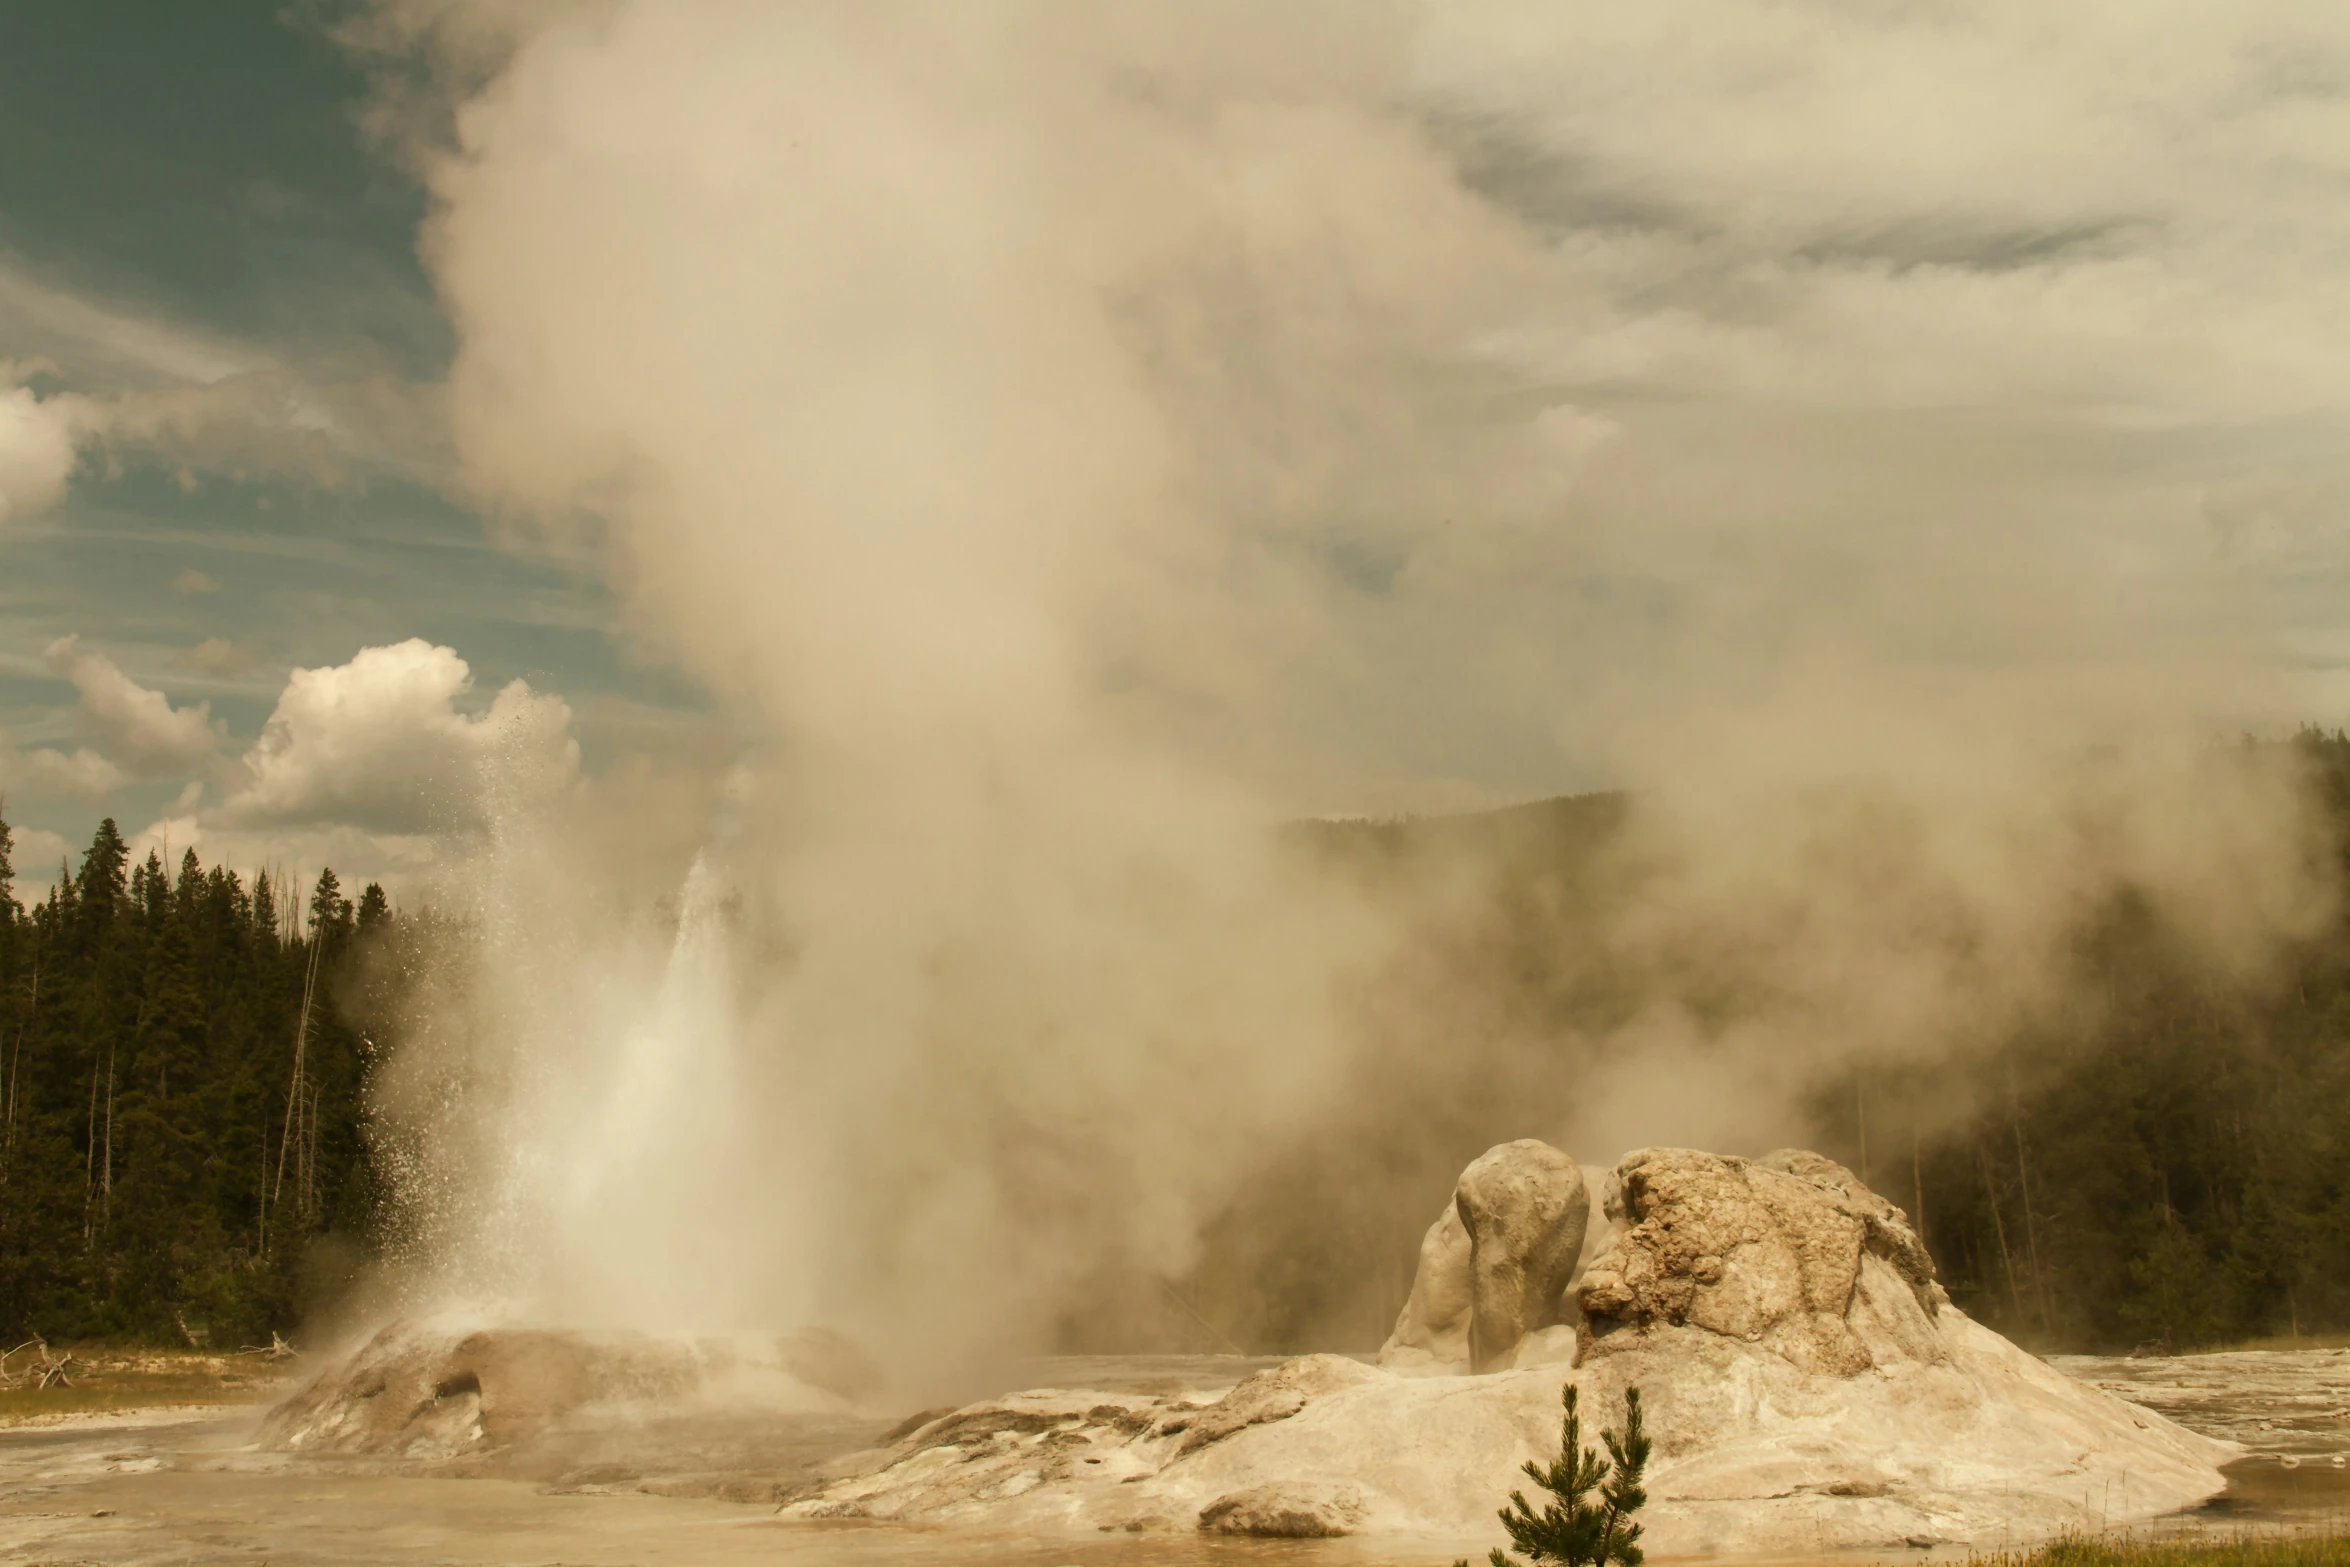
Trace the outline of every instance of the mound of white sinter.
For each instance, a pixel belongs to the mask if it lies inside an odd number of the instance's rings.
[[[875,1429],[865,1414],[881,1377],[847,1341],[818,1329],[762,1344],[585,1338],[569,1332],[411,1322],[389,1326],[272,1413],[261,1440],[284,1451],[428,1462],[444,1473],[648,1474],[636,1486],[787,1501],[786,1515],[1041,1531],[1190,1531],[1299,1536],[1380,1532],[1471,1546],[1497,1536],[1494,1514],[1527,1460],[1556,1452],[1563,1383],[1580,1386],[1589,1431],[1620,1420],[1625,1388],[1641,1388],[1654,1440],[1646,1541],[1654,1554],[2009,1542],[2147,1517],[2215,1494],[2229,1449],[2055,1371],[1950,1306],[1906,1217],[1833,1161],[1796,1151],[1752,1161],[1668,1148],[1630,1154],[1611,1172],[1587,1171],[1547,1144],[1521,1140],[1473,1162],[1424,1238],[1412,1294],[1376,1364],[1314,1354],[1251,1377],[1218,1398],[1045,1388],[982,1403],[893,1432],[880,1449],[828,1460]],[[676,1426],[690,1409],[751,1421],[742,1428]],[[743,1411],[792,1412],[783,1441]]]
[[[401,1319],[381,1328],[268,1413],[258,1432],[260,1446],[279,1451],[340,1458],[408,1460],[442,1474],[629,1481],[644,1489],[760,1500],[790,1492],[830,1436],[873,1429],[856,1411],[881,1385],[881,1374],[851,1342],[818,1327],[770,1340],[655,1338],[429,1319]]]
[[[1645,1150],[1590,1175],[1552,1147],[1525,1140],[1495,1149],[1471,1165],[1423,1242],[1413,1293],[1376,1365],[1316,1354],[1254,1376],[1215,1402],[1045,1389],[966,1407],[836,1467],[832,1482],[786,1514],[1073,1530],[1192,1530],[1305,1536],[1372,1532],[1469,1539],[1497,1534],[1493,1515],[1527,1459],[1556,1452],[1562,1383],[1576,1381],[1592,1425],[1619,1419],[1625,1387],[1641,1388],[1657,1448],[1649,1473],[1648,1545],[1655,1554],[2014,1540],[2135,1519],[2192,1504],[2220,1490],[2229,1449],[2058,1373],[1950,1306],[1906,1217],[1833,1161],[1792,1151],[1752,1161],[1674,1149]]]

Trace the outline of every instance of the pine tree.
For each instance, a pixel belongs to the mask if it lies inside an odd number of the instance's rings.
[[[1520,1490],[1510,1492],[1511,1506],[1498,1513],[1515,1549],[1528,1563],[1573,1567],[1639,1567],[1645,1556],[1638,1543],[1643,1526],[1628,1521],[1647,1501],[1641,1478],[1653,1444],[1645,1433],[1639,1391],[1634,1387],[1626,1391],[1626,1418],[1623,1433],[1602,1432],[1609,1459],[1582,1444],[1576,1384],[1569,1381],[1563,1391],[1564,1413],[1560,1453],[1546,1466],[1527,1461],[1523,1471],[1552,1498],[1537,1511]],[[1516,1567],[1516,1556],[1497,1547],[1489,1553],[1489,1567]]]
[[[256,939],[264,937],[274,942],[278,932],[276,897],[277,889],[269,875],[265,872],[256,874],[249,912],[249,921]]]
[[[102,820],[85,855],[78,879],[78,889],[86,918],[95,923],[111,921],[127,894],[128,849],[112,817]]]
[[[333,870],[329,867],[322,870],[310,902],[310,928],[314,939],[328,935],[339,935],[347,932],[353,920],[353,909],[350,902],[340,896],[340,882]]]
[[[20,911],[14,897],[13,830],[5,820],[4,815],[0,815],[0,926],[12,926],[19,916]],[[4,812],[5,800],[0,798],[0,812]]]

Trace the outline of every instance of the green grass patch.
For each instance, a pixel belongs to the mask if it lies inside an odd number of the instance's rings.
[[[2183,1541],[2148,1541],[2125,1535],[2065,1538],[2027,1552],[1980,1554],[1970,1558],[1969,1567],[2350,1567],[2350,1534],[2332,1533],[2323,1535],[2247,1534],[2230,1538]]]
[[[291,1373],[289,1366],[247,1357],[85,1347],[66,1351],[66,1385],[0,1387],[0,1426],[52,1418],[181,1405],[217,1405],[264,1401],[281,1393]],[[23,1356],[10,1369],[21,1372]]]

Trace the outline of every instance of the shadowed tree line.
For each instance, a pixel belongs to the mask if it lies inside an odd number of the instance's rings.
[[[1953,1296],[1966,1311],[2033,1347],[2123,1350],[2350,1332],[2350,901],[2253,979],[2216,981],[2130,888],[2120,888],[2076,930],[2063,960],[2077,1004],[2057,1023],[1927,1065],[1848,1067],[1817,1085],[1807,1125],[1782,1132],[1845,1162],[1914,1215]],[[1638,890],[1617,853],[1632,803],[1625,795],[1592,795],[1446,820],[1301,824],[1292,835],[1304,851],[1415,909],[1414,938],[1384,974],[1366,979],[1357,1065],[1313,1131],[1254,1174],[1209,1230],[1201,1263],[1184,1279],[1126,1286],[1130,1323],[1170,1344],[1283,1352],[1378,1344],[1405,1298],[1420,1237],[1462,1166],[1493,1143],[1517,1137],[1557,1138],[1577,1113],[1579,1087],[1653,995],[1682,981],[1611,960],[1605,932]],[[2350,740],[2308,729],[2291,741],[2245,746],[2249,761],[2298,766],[2314,789],[2344,887],[2350,887]],[[1658,1094],[1709,1093],[1702,1061],[1682,1061]],[[1694,1004],[1734,1017],[1740,997],[1700,994]]]
[[[2258,981],[2227,987],[2200,976],[2141,905],[2123,898],[2082,939],[2077,960],[2083,983],[2101,999],[2093,1017],[2063,1034],[2017,1036],[1990,1057],[1921,1072],[1860,1071],[1824,1090],[1817,1105],[1822,1141],[1920,1219],[1949,1290],[1966,1309],[2022,1342],[2050,1348],[2172,1349],[2350,1331],[2350,905]],[[2322,803],[2345,886],[2350,886],[2350,740],[2308,729],[2293,741]],[[1970,1106],[1953,1124],[1945,1106]]]
[[[348,1272],[370,1229],[373,1190],[360,1126],[368,1046],[335,1007],[360,955],[394,919],[379,886],[350,901],[329,869],[304,896],[282,879],[203,867],[191,849],[171,868],[154,852],[136,864],[111,818],[100,825],[77,870],[65,866],[43,896],[16,886],[9,830],[0,823],[0,1336],[120,1339],[230,1347],[267,1343]]]
[[[2257,1338],[2289,1339],[2350,1329],[2350,928],[2293,953],[2282,985],[2237,993],[2191,980],[2152,932],[2125,913],[2101,933],[2089,960],[2109,986],[2104,1016],[2071,1037],[2019,1039],[1969,1072],[1859,1074],[1822,1096],[1823,1140],[1917,1215],[1952,1294],[1971,1312],[2025,1343],[2049,1347],[2182,1349]],[[1956,1127],[1916,1122],[1946,1094],[1974,1106]]]

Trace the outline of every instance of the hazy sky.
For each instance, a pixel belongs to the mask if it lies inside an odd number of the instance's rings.
[[[1186,505],[1228,521],[1181,537],[1187,597],[1159,618],[1105,594],[1085,612],[1124,622],[1083,642],[1088,677],[1281,810],[1434,808],[1591,787],[1690,762],[1688,731],[1857,679],[1896,708],[1917,691],[2093,693],[2098,712],[2160,707],[2208,729],[2343,721],[2350,706],[2350,13],[2330,3],[2040,5],[1819,0],[1764,9],[1684,0],[1622,12],[1486,0],[1449,6],[1366,5],[1385,48],[1342,88],[1325,60],[1295,97],[1341,96],[1391,143],[1339,152],[1311,113],[1175,149],[1140,138],[1089,200],[1106,210],[1158,177],[1198,184],[1166,207],[1194,231],[1100,266],[1163,438],[1185,449]],[[377,57],[335,43],[319,9],[270,0],[13,0],[0,21],[0,779],[28,878],[105,814],[214,854],[399,874],[475,811],[445,777],[485,750],[528,742],[557,773],[707,741],[727,655],[694,642],[693,616],[626,610],[649,561],[612,566],[596,533],[486,522],[441,390],[461,341],[417,245],[428,210],[411,144],[358,129]],[[640,7],[379,5],[392,23],[532,17],[542,62],[609,13],[714,64],[732,29],[788,51],[750,8],[693,3],[691,32],[663,39]],[[1282,103],[1330,8],[1305,0],[1234,23],[1229,64],[1167,67],[1236,101]],[[876,205],[909,199],[880,143],[834,160],[827,181],[869,179]],[[1244,208],[1302,168],[1324,183],[1308,224]],[[859,107],[801,83],[782,113],[844,139]],[[531,296],[461,274],[437,281],[517,319]],[[694,365],[645,347],[648,397]],[[559,295],[573,257],[537,257]]]

